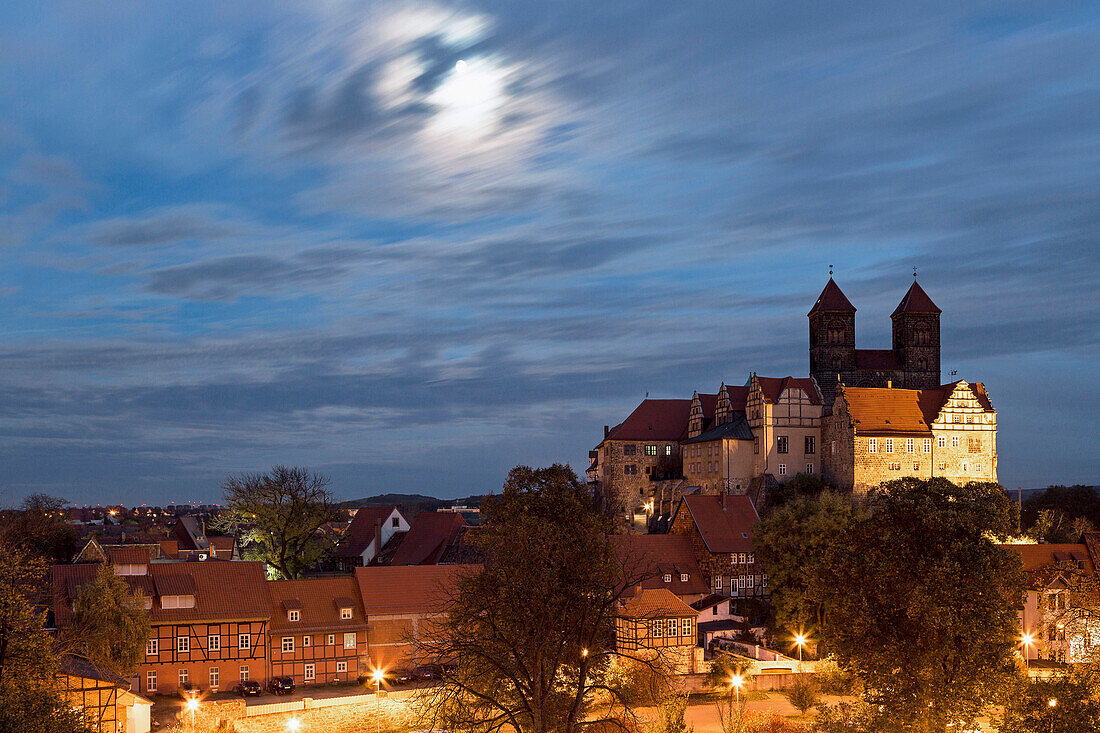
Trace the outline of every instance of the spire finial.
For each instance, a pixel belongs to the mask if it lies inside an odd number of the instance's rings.
[[[917,277],[917,267],[915,266],[913,266],[913,276],[915,280]]]
[[[829,272],[831,278],[833,274],[833,266],[831,263],[829,266]]]

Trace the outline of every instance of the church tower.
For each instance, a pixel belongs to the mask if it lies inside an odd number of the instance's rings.
[[[809,313],[810,375],[815,378],[822,393],[826,412],[831,410],[837,382],[845,380],[847,375],[855,372],[855,318],[856,310],[831,277]]]
[[[901,387],[912,389],[920,389],[940,386],[940,310],[915,280],[891,316],[892,320],[893,348],[901,365],[903,376]]]

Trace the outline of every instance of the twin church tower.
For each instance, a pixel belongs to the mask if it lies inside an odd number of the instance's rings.
[[[855,349],[855,308],[831,277],[808,314],[809,328],[810,373],[818,383],[826,409],[832,406],[837,384],[858,387],[894,387],[908,389],[938,388],[941,384],[940,361],[940,310],[915,280],[892,314],[892,349]]]

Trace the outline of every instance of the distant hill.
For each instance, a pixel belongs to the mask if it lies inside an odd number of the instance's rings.
[[[448,507],[453,505],[478,506],[485,495],[477,495],[463,498],[451,499],[445,499],[417,494],[409,494],[389,493],[341,502],[340,506],[349,509],[355,509],[372,506],[392,506],[407,507],[414,506],[423,511],[432,511],[442,507]]]

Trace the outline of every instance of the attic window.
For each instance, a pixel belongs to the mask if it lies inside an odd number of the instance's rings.
[[[664,576],[664,582],[666,583],[670,583],[672,579],[672,575],[670,573],[666,573]]]
[[[747,538],[748,536],[749,535],[745,532],[743,532],[741,533],[743,538]]]
[[[352,609],[347,607],[340,609],[340,618],[343,620],[348,620],[352,618]]]
[[[682,573],[680,576],[680,582],[684,583],[688,582],[689,576],[687,573]],[[1083,565],[1083,562],[1078,564]]]
[[[296,609],[288,610],[288,620],[292,622],[300,621],[300,610]]]

